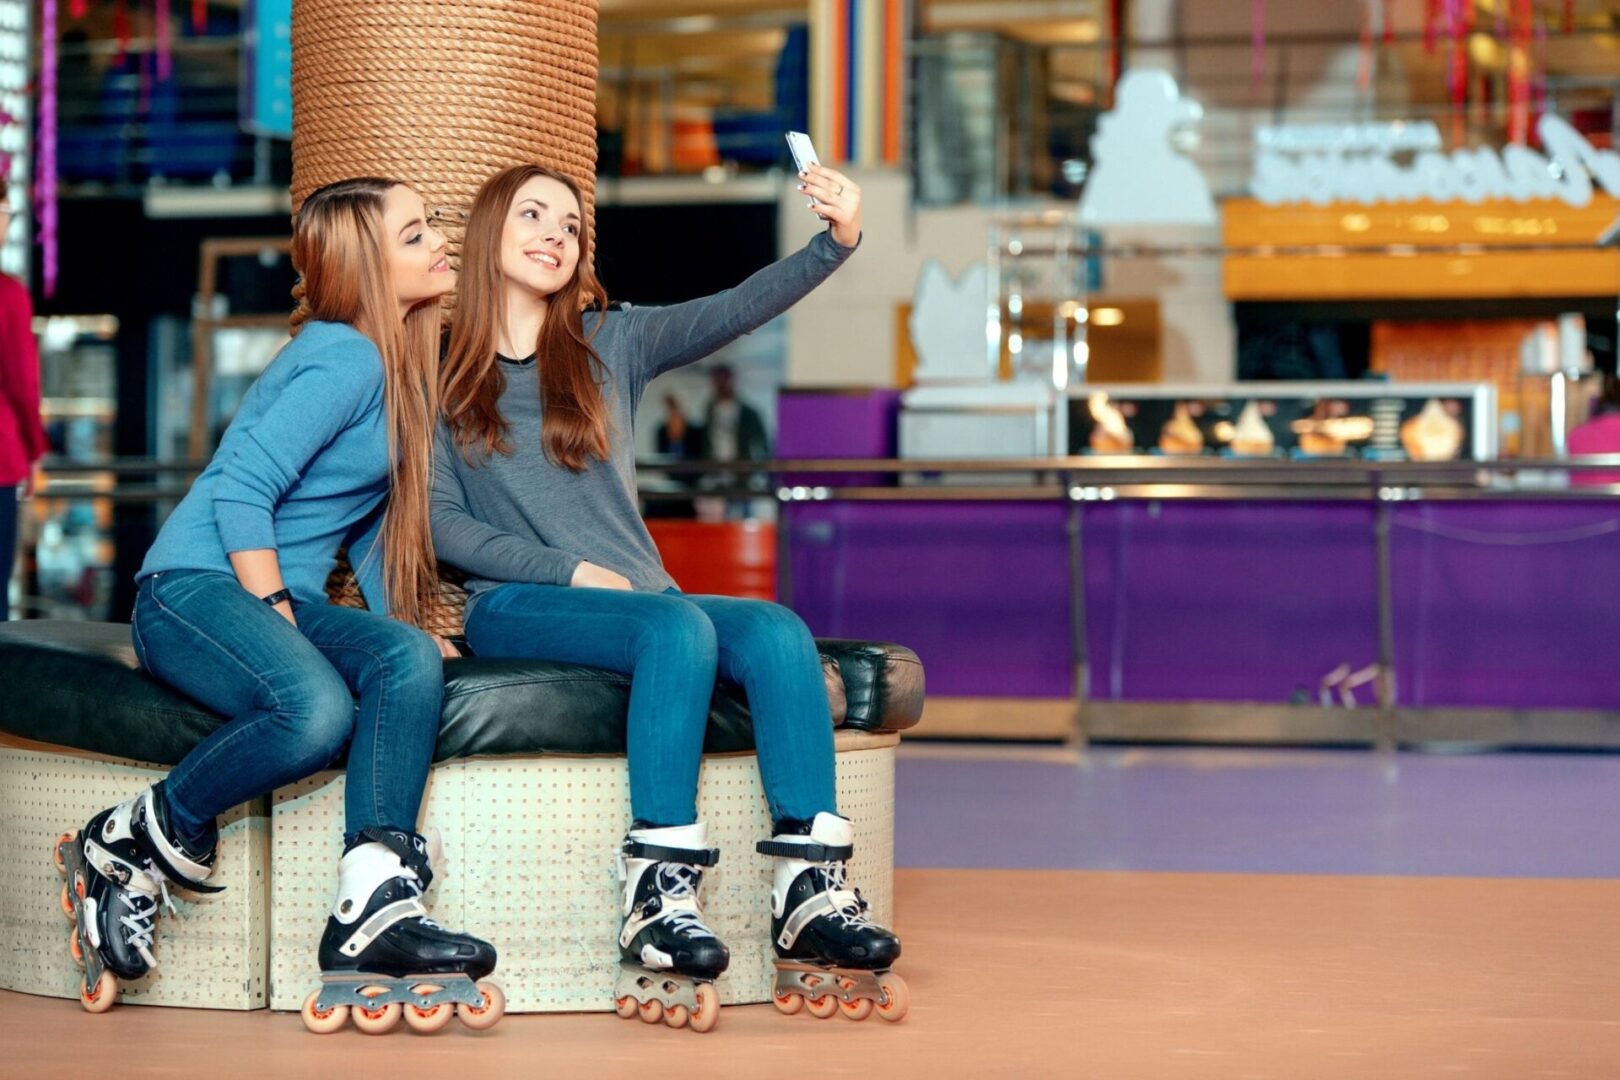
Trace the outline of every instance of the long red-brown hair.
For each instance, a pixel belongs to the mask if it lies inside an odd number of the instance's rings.
[[[314,191],[301,205],[293,221],[291,256],[299,280],[293,294],[298,303],[291,320],[294,336],[310,319],[348,324],[366,336],[380,349],[384,370],[384,395],[390,467],[390,490],[379,539],[369,556],[381,557],[392,616],[420,626],[427,600],[436,594],[438,581],[430,524],[432,437],[437,414],[438,358],[440,303],[437,299],[416,305],[401,323],[397,296],[390,276],[383,216],[385,195],[401,181],[366,176],[337,182]]]
[[[506,219],[521,187],[534,178],[547,177],[566,185],[583,209],[581,190],[574,178],[539,165],[520,165],[495,174],[481,186],[468,215],[463,244],[456,312],[441,373],[441,405],[455,444],[469,461],[496,453],[510,454],[509,428],[497,405],[507,383],[498,361],[497,340],[506,317],[506,284],[501,268],[501,242]],[[581,229],[579,260],[572,280],[551,296],[535,347],[543,408],[541,445],[550,461],[579,472],[592,457],[605,460],[609,453],[609,417],[601,386],[606,380],[605,368],[582,323],[588,305],[605,314],[608,296],[592,270],[592,240],[588,222]]]

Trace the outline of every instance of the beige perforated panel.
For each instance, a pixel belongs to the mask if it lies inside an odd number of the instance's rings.
[[[491,940],[500,955],[495,975],[513,1012],[608,1010],[617,969],[620,890],[613,858],[630,818],[626,762],[621,758],[462,759],[434,767],[424,808],[422,831],[443,844],[427,901],[437,922]],[[732,967],[717,984],[724,1003],[768,1001],[770,988],[769,895],[773,860],[752,851],[771,827],[752,754],[705,758],[698,808],[723,856],[704,880],[704,907],[710,925],[732,950]],[[295,1010],[317,982],[316,948],[335,890],[342,829],[343,778],[325,773],[277,793],[271,810],[271,918],[276,931],[270,957],[270,1005],[274,1009]],[[856,852],[850,876],[872,903],[874,920],[893,925],[893,741],[885,747],[841,751],[836,758],[840,810],[855,822]]]
[[[129,761],[0,747],[0,846],[6,866],[0,885],[0,988],[50,996],[77,998],[81,976],[69,954],[70,924],[58,906],[62,882],[52,860],[52,848],[61,833],[78,830],[97,812],[131,796],[162,777],[165,771]],[[261,801],[235,808],[222,823],[220,860],[211,882],[227,886],[224,893],[207,896],[173,892],[180,917],[166,912],[157,923],[157,969],[141,980],[121,985],[123,1003],[235,1009],[263,1008],[266,1004],[268,823]]]

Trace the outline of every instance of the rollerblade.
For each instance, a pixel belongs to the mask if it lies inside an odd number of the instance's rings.
[[[614,990],[617,1015],[627,1019],[639,1014],[647,1024],[662,1020],[673,1029],[688,1025],[699,1034],[711,1030],[718,1020],[719,1000],[713,982],[729,966],[729,950],[703,922],[698,900],[704,868],[717,864],[719,852],[706,846],[706,825],[700,824],[662,828],[631,828],[619,855],[620,874],[626,885],[622,908],[624,920],[620,935],[621,971]]]
[[[772,998],[779,1011],[791,1015],[805,1009],[818,1018],[828,1018],[841,1009],[851,1019],[864,1020],[874,1012],[887,1021],[900,1021],[909,1009],[909,991],[903,979],[889,971],[902,950],[895,934],[871,923],[866,899],[846,886],[846,862],[853,853],[851,823],[843,818],[823,811],[811,822],[781,822],[773,839],[755,845],[758,852],[778,858],[772,890],[772,930],[777,973]]]
[[[469,935],[449,932],[429,919],[421,898],[433,878],[423,837],[412,832],[368,827],[350,844],[339,865],[339,892],[319,947],[321,986],[305,999],[301,1014],[306,1028],[321,1035],[335,1031],[351,1018],[358,1029],[369,1034],[387,1033],[403,1019],[408,1027],[420,1032],[438,1031],[457,1014],[464,1026],[478,1031],[492,1027],[504,1014],[505,998],[498,985],[481,980],[496,967],[496,952],[492,945]]]
[[[154,955],[154,923],[161,903],[174,911],[168,888],[170,883],[200,892],[223,891],[203,884],[213,867],[218,834],[211,834],[206,850],[197,852],[185,845],[170,826],[160,784],[92,817],[80,832],[62,834],[53,851],[54,864],[66,880],[61,893],[62,911],[75,924],[69,940],[71,956],[84,973],[80,996],[81,1005],[91,1013],[105,1012],[116,1001],[119,980],[138,980],[158,965]]]

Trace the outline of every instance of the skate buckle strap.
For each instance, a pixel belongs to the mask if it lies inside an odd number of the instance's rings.
[[[417,897],[411,897],[385,905],[359,926],[341,946],[340,951],[349,956],[356,956],[393,925],[410,918],[417,918],[427,922],[425,908]]]
[[[371,826],[360,830],[350,848],[365,842],[380,843],[399,857],[403,865],[416,874],[423,892],[427,890],[434,877],[426,851],[426,839],[414,832]]]
[[[805,927],[817,917],[841,913],[832,892],[822,892],[805,900],[786,920],[777,940],[779,945],[785,949],[791,948]]]
[[[718,848],[699,849],[670,847],[627,838],[621,850],[623,857],[704,867],[711,867],[717,865],[720,853]]]
[[[764,855],[821,863],[845,861],[853,856],[853,845],[827,845],[819,843],[802,843],[771,840],[757,842],[756,851]]]

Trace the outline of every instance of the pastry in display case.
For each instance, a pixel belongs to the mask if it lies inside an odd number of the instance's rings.
[[[1135,452],[1134,436],[1121,410],[1110,403],[1108,393],[1094,392],[1088,398],[1088,409],[1094,423],[1089,438],[1089,447],[1093,452],[1114,454]]]
[[[1276,439],[1265,419],[1259,401],[1249,401],[1244,407],[1235,426],[1231,430],[1228,447],[1232,454],[1238,456],[1269,456],[1276,450]]]
[[[1446,461],[1458,459],[1464,433],[1462,425],[1454,418],[1450,409],[1438,399],[1429,399],[1416,416],[1404,421],[1400,428],[1400,444],[1412,461]]]
[[[1171,455],[1197,455],[1203,452],[1205,445],[1204,435],[1194,420],[1192,412],[1193,406],[1186,402],[1176,402],[1171,420],[1165,423],[1161,429],[1158,447],[1161,452]]]
[[[1496,389],[1489,383],[1395,384],[1368,380],[1351,382],[1263,382],[1215,386],[1131,384],[1071,387],[1066,420],[1069,453],[1150,454],[1154,455],[1312,458],[1335,457],[1387,461],[1491,460],[1497,455]]]

